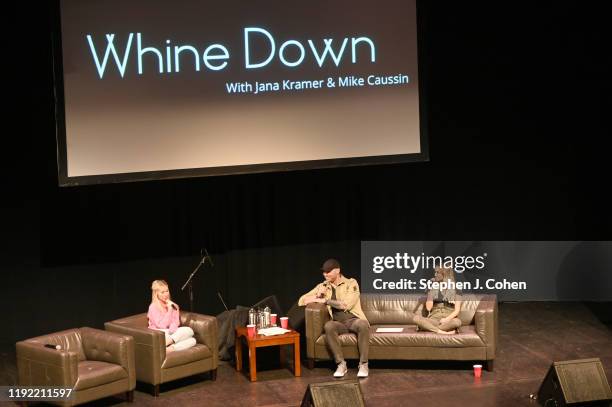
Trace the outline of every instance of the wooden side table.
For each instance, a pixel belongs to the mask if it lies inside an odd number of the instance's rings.
[[[266,336],[257,334],[252,338],[248,338],[247,327],[238,327],[236,330],[235,344],[236,360],[236,367],[237,371],[242,371],[242,346],[241,337],[245,338],[249,351],[249,359],[250,381],[254,383],[257,379],[256,364],[256,348],[283,345],[293,345],[294,349],[294,357],[293,370],[296,377],[301,376],[300,353],[300,347],[299,332],[292,330],[282,335]],[[280,347],[280,360],[284,366],[284,356],[283,349]]]

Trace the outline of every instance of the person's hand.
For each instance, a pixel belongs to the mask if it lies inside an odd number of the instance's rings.
[[[444,324],[450,321],[450,318],[449,317],[445,317],[441,319],[440,318],[440,323],[443,324]]]
[[[315,302],[320,303],[321,303],[325,304],[326,300],[325,298],[317,298],[315,301]]]

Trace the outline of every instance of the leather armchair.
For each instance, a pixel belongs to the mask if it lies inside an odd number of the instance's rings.
[[[128,401],[132,402],[136,380],[134,358],[134,339],[129,336],[85,327],[77,329],[72,329],[24,340],[16,343],[18,381],[20,386],[53,386],[73,389],[72,397],[68,400],[56,404],[69,406],[124,393]],[[61,346],[60,350],[45,347],[46,344]]]
[[[188,326],[193,329],[196,345],[191,348],[166,354],[165,336],[162,331],[148,329],[148,321],[146,313],[136,315],[105,323],[105,330],[133,336],[135,342],[136,377],[138,381],[153,385],[153,395],[158,397],[160,384],[200,373],[209,372],[212,380],[216,380],[216,376],[218,364],[218,329],[216,317],[183,311],[180,311],[181,326]]]

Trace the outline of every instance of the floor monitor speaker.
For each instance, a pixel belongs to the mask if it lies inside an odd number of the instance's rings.
[[[360,385],[358,380],[338,380],[338,381],[315,383],[310,384],[306,390],[301,406],[302,407],[365,407],[365,404]]]
[[[610,406],[612,402],[612,393],[600,358],[587,359],[553,362],[538,391],[537,398],[540,405],[547,407],[582,406]]]

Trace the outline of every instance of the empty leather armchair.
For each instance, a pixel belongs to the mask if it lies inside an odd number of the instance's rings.
[[[159,396],[159,385],[168,382],[185,377],[210,371],[211,380],[216,380],[216,375],[218,364],[218,329],[216,317],[184,311],[180,311],[180,318],[181,326],[188,326],[193,329],[196,345],[188,349],[166,353],[165,338],[164,332],[148,328],[148,321],[146,313],[136,315],[105,323],[105,328],[110,331],[133,336],[135,341],[136,376],[137,380],[152,385],[154,396]]]
[[[128,401],[132,401],[136,380],[134,358],[134,341],[131,336],[86,327],[77,329],[71,329],[25,340],[16,343],[17,364],[19,386],[49,386],[73,389],[72,398],[55,404],[66,405],[73,405],[124,393]],[[60,350],[47,347],[44,345],[60,345]]]

